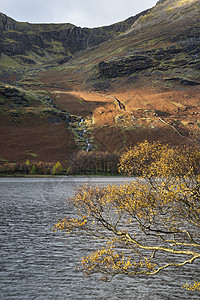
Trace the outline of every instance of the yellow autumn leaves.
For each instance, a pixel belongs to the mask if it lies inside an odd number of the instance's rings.
[[[75,217],[62,219],[55,224],[54,229],[64,230],[68,233],[82,233],[99,239],[104,243],[102,249],[97,249],[81,260],[81,267],[87,275],[97,273],[112,277],[118,274],[124,274],[130,276],[141,274],[153,275],[171,266],[183,266],[200,258],[200,238],[199,234],[200,220],[200,152],[199,148],[195,146],[184,146],[180,148],[163,145],[158,142],[149,143],[146,141],[139,144],[123,153],[120,159],[119,169],[121,173],[137,176],[132,183],[119,185],[93,186],[84,185],[78,188],[73,200]],[[167,262],[167,254],[165,260],[156,259],[157,254],[167,252],[174,256],[174,261]],[[197,281],[194,289],[199,287]]]
[[[153,176],[162,177],[183,176],[187,176],[196,174],[200,174],[200,149],[196,146],[191,146],[171,147],[168,145],[163,145],[157,142],[150,143],[145,141],[132,148],[130,148],[125,152],[122,155],[120,159],[119,170],[122,174],[126,174],[140,176],[149,178]]]
[[[99,272],[107,275],[109,274],[113,276],[119,274],[125,274],[131,276],[138,274],[143,274],[146,269],[150,271],[155,270],[156,265],[151,263],[148,258],[145,257],[143,260],[138,261],[138,262],[134,260],[134,257],[128,256],[122,251],[120,251],[114,246],[109,246],[107,243],[107,247],[102,247],[102,249],[96,251],[86,257],[82,258],[81,262],[81,266],[82,266],[86,274],[90,274],[93,272]]]
[[[191,283],[190,286],[187,282],[184,286],[182,286],[188,290],[195,291],[193,290],[198,290],[199,292],[200,288],[200,282],[196,282],[196,280],[193,285]]]

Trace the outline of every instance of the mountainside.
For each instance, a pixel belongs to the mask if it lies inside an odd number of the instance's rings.
[[[35,64],[42,61],[47,61],[65,56],[70,56],[78,51],[87,49],[87,48],[95,46],[119,35],[129,29],[134,22],[142,15],[145,15],[148,11],[141,13],[122,22],[109,26],[91,29],[78,27],[71,24],[33,24],[18,22],[1,13],[0,14],[0,26],[1,44],[0,53],[10,57],[15,56],[19,63],[20,62],[30,64]]]
[[[0,136],[2,144],[0,155],[1,161],[23,161],[28,159],[52,162],[59,160],[68,167],[79,150],[92,151],[98,150],[111,153],[115,151],[122,152],[125,148],[145,139],[156,140],[175,145],[199,142],[200,122],[199,116],[200,100],[200,2],[196,0],[160,0],[153,8],[114,25],[91,29],[77,27],[71,24],[39,24],[19,23],[0,13],[0,79],[2,83],[0,87],[1,129]]]
[[[182,1],[167,0],[165,1],[159,1],[157,5],[145,15],[137,19],[129,30],[113,41],[110,41],[89,52],[82,53],[81,56],[76,56],[76,65],[85,64],[94,68],[97,57],[100,62],[97,66],[98,77],[104,79],[115,78],[133,75],[134,77],[140,75],[151,76],[153,72],[161,75],[165,72],[166,76],[180,74],[199,80],[199,73],[200,63],[199,59],[200,45],[200,23],[199,19],[200,11],[200,2],[196,0]]]

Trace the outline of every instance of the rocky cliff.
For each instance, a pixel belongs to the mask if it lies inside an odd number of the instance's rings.
[[[124,21],[108,26],[93,29],[77,27],[71,24],[33,24],[18,22],[0,12],[0,53],[9,56],[9,57],[18,56],[22,63],[34,64],[41,59],[48,60],[71,55],[81,50],[84,50],[90,47],[96,46],[100,44],[116,37],[120,34],[128,30],[137,19],[149,11],[145,11],[133,17],[131,17]]]

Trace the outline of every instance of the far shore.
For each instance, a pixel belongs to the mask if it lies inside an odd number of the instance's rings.
[[[130,176],[119,174],[111,175],[113,174],[104,174],[98,175],[92,174],[88,174],[70,175],[46,175],[38,174],[40,175],[22,174],[0,174],[0,178],[76,178],[81,177],[79,178],[94,177],[98,177],[96,178],[105,177],[114,177],[118,178],[121,177],[125,178],[129,177],[133,177],[135,176]]]

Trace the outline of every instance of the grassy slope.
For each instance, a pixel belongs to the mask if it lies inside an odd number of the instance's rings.
[[[66,154],[74,149],[75,146],[72,133],[66,128],[66,124],[63,120],[61,115],[59,116],[54,108],[52,108],[46,96],[42,95],[42,89],[36,93],[30,92],[21,88],[18,88],[2,84],[0,87],[0,102],[1,106],[0,131],[1,148],[0,149],[0,160],[3,162],[7,161],[20,162],[24,161],[27,159],[34,161],[57,162],[59,159],[65,166],[67,163],[68,158]]]

